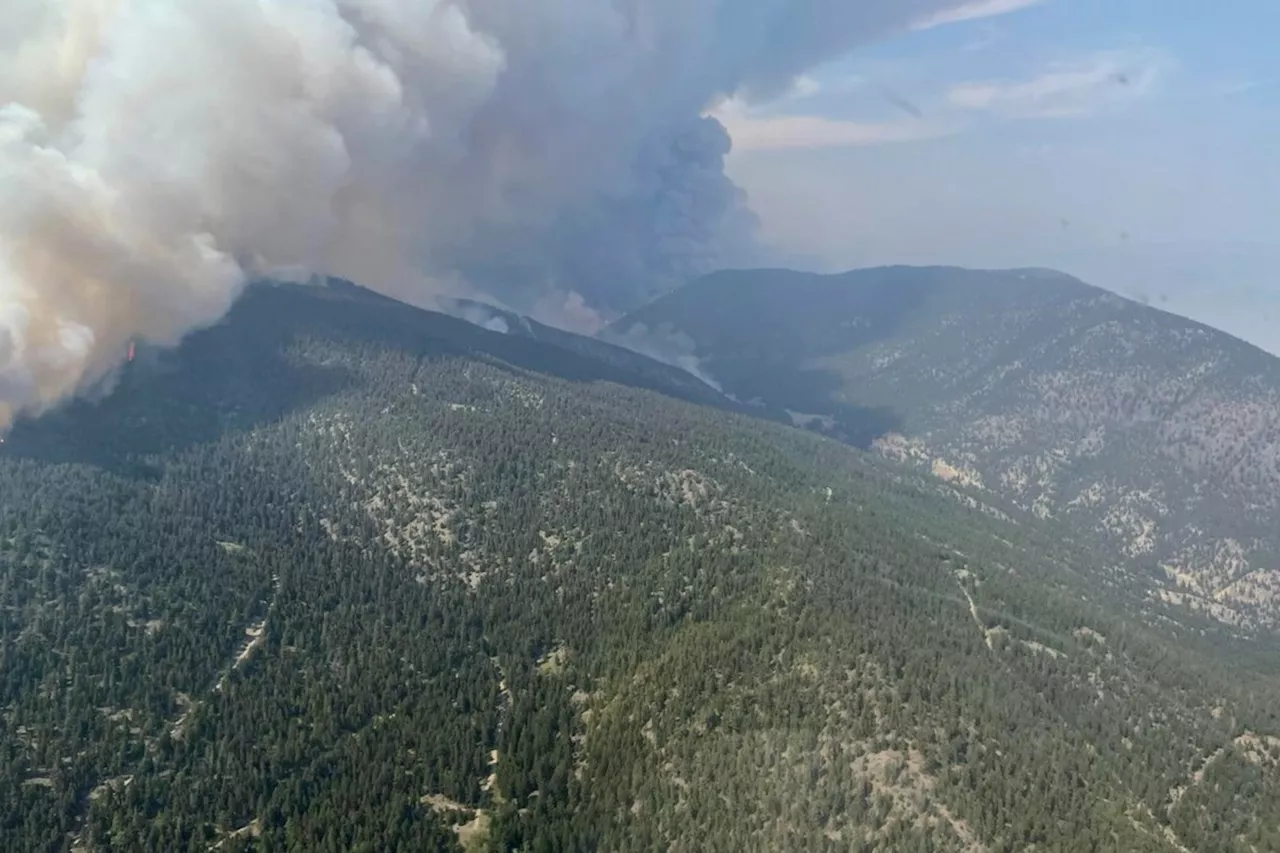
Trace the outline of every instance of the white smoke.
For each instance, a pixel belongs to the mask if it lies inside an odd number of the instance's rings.
[[[683,370],[719,392],[724,393],[723,387],[705,368],[697,353],[697,344],[691,336],[665,323],[653,328],[644,323],[634,323],[624,332],[611,328],[602,330],[599,337],[609,343],[624,347],[640,354]]]
[[[331,273],[410,299],[439,291],[460,278],[518,308],[557,300],[587,309],[627,307],[648,293],[710,266],[749,243],[751,221],[740,194],[722,172],[729,137],[706,110],[726,97],[762,98],[783,89],[794,75],[857,44],[966,4],[960,0],[6,0],[0,24],[0,431],[19,415],[37,413],[109,375],[134,339],[167,344],[223,315],[249,276]]]

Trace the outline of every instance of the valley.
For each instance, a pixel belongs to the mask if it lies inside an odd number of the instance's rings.
[[[950,268],[891,267],[825,277],[776,269],[718,273],[693,283],[618,321],[618,330],[652,329],[698,341],[693,357],[735,397],[789,413],[795,423],[957,484],[982,500],[1054,520],[1065,530],[1097,544],[1110,557],[1160,581],[1150,594],[1245,631],[1273,631],[1280,623],[1280,535],[1275,524],[1280,490],[1280,360],[1223,333],[1046,270],[979,271]]]
[[[603,361],[561,346],[410,309],[340,283],[328,287],[254,286],[223,322],[170,351],[141,354],[111,394],[19,425],[0,452],[0,786],[3,850],[828,850],[893,851],[1272,850],[1280,843],[1280,677],[1273,643],[1153,596],[1159,582],[1010,501],[771,420],[628,353]]]

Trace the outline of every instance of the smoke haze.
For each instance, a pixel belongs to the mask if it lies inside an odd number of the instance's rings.
[[[768,99],[805,69],[855,46],[967,5],[961,0],[217,0],[7,0],[0,31],[0,430],[110,376],[134,339],[165,345],[225,314],[247,278],[335,274],[416,302],[441,294],[482,293],[520,310],[567,311],[575,325],[633,305],[654,292],[751,250],[754,222],[741,192],[723,173],[730,138],[707,111],[726,97]]]

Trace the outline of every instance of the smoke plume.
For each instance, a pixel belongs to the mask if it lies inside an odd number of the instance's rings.
[[[607,342],[620,346],[683,370],[723,394],[724,389],[716,379],[703,368],[702,361],[698,356],[696,343],[691,336],[665,323],[651,329],[646,323],[634,323],[624,332],[610,328],[603,329],[599,336]]]
[[[520,309],[559,304],[584,312],[613,312],[751,247],[752,217],[722,168],[730,138],[706,111],[727,96],[762,99],[783,90],[797,73],[857,45],[966,4],[960,0],[6,0],[0,31],[0,431],[21,414],[35,414],[111,374],[133,340],[171,345],[187,331],[218,320],[252,276],[330,273],[417,301],[464,285]]]

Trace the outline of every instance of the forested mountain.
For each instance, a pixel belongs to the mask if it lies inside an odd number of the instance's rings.
[[[1152,594],[1249,631],[1280,626],[1280,361],[1234,337],[1049,271],[892,267],[828,276],[773,270],[716,273],[686,287],[620,321],[616,332],[693,340],[703,369],[740,399],[787,411],[796,423],[863,446],[1037,515],[1098,543],[1114,558],[1132,561],[1163,582]]]
[[[1263,851],[1280,849],[1280,681],[1274,648],[1152,599],[1141,577],[1062,538],[1051,522],[983,502],[958,483],[934,480],[822,437],[726,409],[706,386],[661,382],[662,370],[585,356],[592,348],[499,333],[340,286],[254,286],[225,321],[170,352],[141,351],[111,395],[19,426],[0,449],[0,850],[473,851]]]
[[[642,355],[642,348],[628,346],[632,341],[614,342],[572,333],[544,324],[525,316],[474,300],[455,299],[443,301],[440,307],[450,314],[487,329],[548,344],[630,374],[632,383],[660,389],[686,399],[729,409],[748,411],[748,407],[724,395],[719,389],[712,388],[698,375],[694,365],[681,362],[665,349],[657,353],[658,358]],[[777,420],[787,420],[784,413]]]

